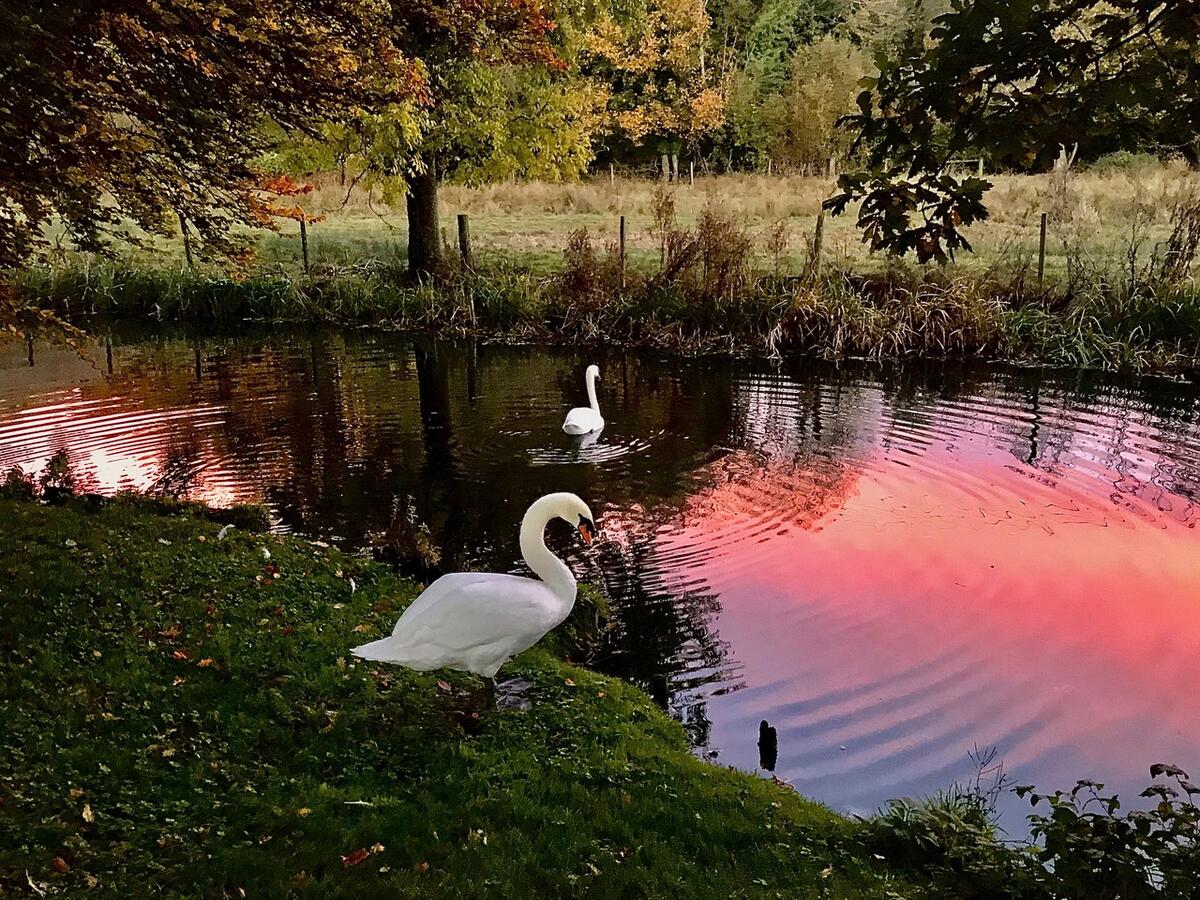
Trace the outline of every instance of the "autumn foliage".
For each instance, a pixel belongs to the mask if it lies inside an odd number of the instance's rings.
[[[137,240],[136,228],[152,234],[168,234],[182,217],[215,249],[226,247],[232,224],[255,224],[251,160],[267,147],[262,125],[269,120],[287,129],[310,130],[319,122],[343,117],[358,106],[403,100],[420,104],[427,96],[427,70],[398,47],[382,5],[364,0],[98,0],[66,0],[54,3],[2,0],[0,9],[0,159],[0,268],[17,265],[46,240],[42,230],[56,222],[79,249],[100,251],[114,238]]]

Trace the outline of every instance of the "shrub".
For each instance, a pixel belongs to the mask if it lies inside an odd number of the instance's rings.
[[[1138,153],[1125,150],[1121,150],[1100,156],[1088,167],[1097,174],[1111,174],[1115,172],[1132,172],[1156,169],[1160,167],[1162,163],[1156,155],[1149,153]]]

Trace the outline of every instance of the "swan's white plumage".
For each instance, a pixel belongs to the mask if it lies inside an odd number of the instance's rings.
[[[585,374],[585,380],[590,406],[574,408],[569,411],[563,425],[563,431],[570,435],[581,435],[600,430],[604,428],[605,422],[600,412],[594,384],[600,375],[598,365],[589,365]]]
[[[543,532],[551,518],[562,518],[584,530],[584,522],[592,528],[591,515],[586,504],[572,493],[550,494],[532,504],[521,525],[521,548],[527,563],[543,580],[496,573],[451,573],[436,580],[406,609],[397,622],[391,636],[352,649],[353,654],[361,658],[398,664],[422,671],[444,668],[465,670],[491,679],[505,662],[530,647],[568,616],[575,600],[576,582],[568,567],[544,546]]]

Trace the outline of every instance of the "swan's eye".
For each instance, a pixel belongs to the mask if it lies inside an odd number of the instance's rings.
[[[591,544],[595,536],[596,532],[594,523],[589,519],[585,517],[581,517],[578,526],[578,530],[585,543]]]

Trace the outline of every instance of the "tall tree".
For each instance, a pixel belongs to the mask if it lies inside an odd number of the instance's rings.
[[[407,53],[422,60],[430,72],[430,102],[421,138],[411,146],[404,178],[407,187],[408,257],[410,274],[421,276],[436,272],[440,265],[441,234],[438,225],[438,184],[454,167],[469,136],[479,136],[478,118],[495,110],[493,93],[497,67],[521,63],[559,65],[549,36],[557,28],[546,0],[473,0],[469,4],[452,0],[422,0],[393,5],[398,42]],[[378,171],[378,161],[368,163]]]
[[[861,200],[857,221],[872,248],[896,253],[915,252],[918,259],[943,261],[970,246],[960,229],[988,215],[983,196],[990,183],[977,177],[959,178],[945,171],[948,161],[974,148],[986,147],[995,164],[1026,170],[1047,165],[1063,145],[1109,149],[1150,146],[1179,153],[1196,162],[1200,145],[1200,3],[1153,0],[953,0],[950,12],[937,18],[929,40],[913,40],[895,57],[882,60],[880,74],[858,98],[859,113],[849,119],[868,158],[867,169],[841,177],[840,192],[825,203],[836,213]]]
[[[168,235],[180,223],[216,248],[228,248],[231,225],[258,221],[251,160],[266,149],[263,122],[271,120],[286,128],[309,130],[359,104],[422,100],[426,90],[424,69],[395,45],[381,4],[361,0],[0,0],[0,268],[17,266],[47,240],[45,229],[56,222],[78,248],[103,251],[113,237],[137,241],[140,233]]]
[[[705,57],[705,45],[709,23],[703,0],[647,0],[644,10],[620,17],[605,9],[597,15],[583,39],[581,57],[585,70],[611,86],[609,105],[611,129],[636,146],[654,144],[660,152],[676,152],[679,144],[693,144],[723,122],[727,91],[721,69]]]

